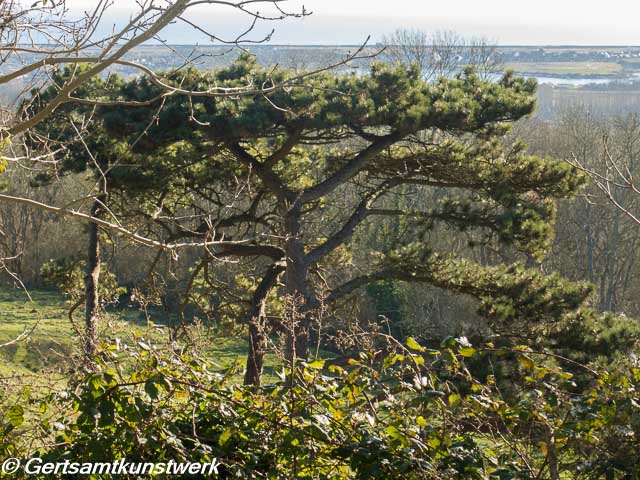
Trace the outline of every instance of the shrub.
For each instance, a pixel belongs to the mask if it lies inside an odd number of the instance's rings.
[[[219,374],[209,362],[181,352],[164,353],[145,343],[108,348],[96,371],[75,375],[64,391],[48,397],[36,422],[48,431],[48,440],[31,453],[51,461],[110,462],[120,459],[144,462],[181,461],[222,463],[220,478],[321,479],[418,479],[601,478],[636,478],[640,471],[636,452],[640,433],[640,370],[635,368],[619,373],[597,371],[570,362],[562,369],[563,359],[547,352],[536,353],[523,346],[497,348],[491,344],[473,347],[464,339],[448,339],[437,349],[426,349],[410,338],[405,347],[389,338],[387,353],[361,353],[358,358],[295,364],[283,369],[279,382],[259,390],[239,386],[233,381],[234,369]],[[26,426],[12,411],[3,418],[3,454],[27,450],[11,447]],[[508,360],[512,392],[504,396],[493,367]],[[471,373],[473,362],[487,366],[480,375]]]

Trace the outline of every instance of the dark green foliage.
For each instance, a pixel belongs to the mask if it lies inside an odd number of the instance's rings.
[[[591,291],[591,285],[566,281],[556,274],[547,275],[519,264],[485,267],[470,261],[458,259],[452,256],[442,256],[435,254],[425,254],[421,245],[415,244],[390,253],[384,261],[385,268],[380,272],[379,277],[390,277],[398,280],[427,282],[436,286],[458,293],[470,295],[480,300],[480,313],[493,321],[496,326],[508,324],[517,321],[516,325],[522,326],[523,322],[548,322],[561,317],[565,314],[580,307]]]
[[[43,265],[40,274],[42,279],[47,286],[54,287],[67,297],[74,303],[82,300],[85,294],[84,281],[86,266],[86,261],[82,260],[77,260],[67,257],[63,257],[48,262]],[[101,273],[101,281],[99,287],[102,306],[117,303],[118,297],[126,292],[125,288],[118,286],[115,275],[105,267]]]
[[[208,94],[218,88],[231,89],[249,84],[265,87],[288,81],[292,74],[284,70],[260,68],[250,56],[242,56],[233,66],[214,72],[187,70],[167,74],[176,87],[201,93],[188,96],[177,93],[161,98],[154,105],[134,107],[100,107],[96,122],[109,138],[98,145],[106,157],[122,155],[127,169],[113,168],[110,174],[123,185],[131,180],[130,190],[154,184],[166,193],[193,192],[220,192],[231,189],[231,182],[255,172],[253,193],[242,200],[264,212],[276,206],[278,213],[297,198],[313,211],[335,195],[337,186],[359,184],[359,196],[382,196],[403,185],[445,187],[451,192],[436,205],[414,211],[404,208],[394,214],[406,224],[427,229],[436,222],[444,222],[465,231],[479,230],[540,260],[549,249],[555,210],[552,199],[571,195],[585,181],[573,168],[561,161],[527,155],[520,142],[506,149],[498,139],[508,130],[508,124],[533,111],[535,82],[507,75],[496,83],[483,81],[470,70],[455,79],[442,79],[434,84],[424,83],[416,69],[375,65],[369,75],[335,75],[327,73],[263,93],[220,99]],[[580,304],[587,289],[515,267],[488,269],[433,253],[423,249],[422,255],[402,255],[403,280],[422,280],[479,297],[486,304],[481,311],[504,321],[517,315],[534,320],[552,319]],[[112,80],[110,101],[149,102],[164,91],[148,78],[142,77],[129,82]],[[285,233],[278,217],[269,217],[267,225],[245,211],[244,219],[234,219],[234,227],[275,235]],[[300,240],[308,253],[319,241],[312,230]],[[313,214],[301,214],[301,223],[317,221]],[[354,165],[354,159],[370,150],[370,158]],[[359,222],[374,221],[377,217],[368,213]],[[420,140],[422,132],[431,132],[429,141]],[[117,145],[131,145],[131,150],[123,153]],[[374,266],[379,270],[388,263],[388,259]],[[349,243],[350,234],[336,244]],[[329,149],[322,146],[328,142],[335,145]],[[315,195],[321,186],[326,192]]]
[[[511,123],[533,112],[536,83],[507,74],[497,82],[483,81],[470,69],[455,78],[426,83],[415,68],[374,65],[368,75],[325,73],[298,81],[291,71],[261,68],[250,56],[241,56],[231,67],[215,71],[181,70],[164,74],[175,91],[170,94],[152,78],[140,77],[127,82],[114,77],[94,91],[88,86],[77,95],[86,102],[59,110],[57,119],[41,127],[51,138],[69,136],[64,117],[83,118],[91,112],[90,138],[69,147],[65,160],[71,172],[98,166],[106,173],[115,209],[151,237],[189,241],[234,240],[242,244],[217,246],[203,253],[203,262],[188,285],[215,285],[204,265],[217,256],[240,261],[236,274],[250,280],[229,296],[248,310],[250,323],[271,308],[280,318],[282,311],[276,303],[266,305],[281,281],[286,294],[300,300],[303,320],[297,334],[299,356],[306,357],[313,319],[309,312],[324,300],[331,307],[368,284],[382,282],[421,282],[478,299],[480,311],[496,330],[523,331],[536,324],[558,322],[582,305],[591,288],[515,264],[481,265],[431,245],[426,239],[437,223],[459,230],[472,247],[506,245],[531,260],[541,260],[551,247],[556,199],[573,196],[585,178],[564,161],[528,155],[523,143],[504,144]],[[366,225],[385,223],[394,227],[381,230],[377,245],[364,253],[352,241],[355,230]],[[435,202],[426,205],[410,199],[429,189],[441,192]],[[234,88],[255,85],[255,93],[228,97]],[[262,332],[286,326],[260,318]],[[87,162],[85,143],[100,155],[96,162]],[[360,258],[356,270],[348,267],[353,256]],[[408,202],[394,201],[403,194]]]
[[[374,310],[378,317],[379,323],[389,325],[394,336],[401,338],[404,336],[401,328],[404,318],[405,313],[403,312],[402,299],[396,282],[392,280],[383,280],[383,281],[371,284],[367,286],[366,291],[370,301],[373,305]]]
[[[640,325],[637,320],[611,313],[597,314],[590,310],[582,310],[568,316],[561,322],[541,328],[540,337],[558,353],[582,363],[587,363],[602,366],[606,368],[614,368],[621,365],[635,365],[640,337]]]

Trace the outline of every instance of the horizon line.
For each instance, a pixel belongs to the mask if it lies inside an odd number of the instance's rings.
[[[503,45],[499,44],[492,44],[490,45],[499,48],[573,48],[577,49],[598,48],[640,48],[640,44],[507,44]],[[365,44],[342,44],[338,43],[334,44],[328,43],[280,43],[276,44],[266,43],[261,44],[243,45],[241,46],[246,49],[253,48],[278,47],[339,47],[360,48]],[[184,47],[208,47],[231,48],[239,48],[238,46],[217,44],[181,43],[159,43],[157,44],[143,44],[138,47],[161,46]],[[364,45],[367,47],[377,47],[382,46],[381,42],[377,42]]]

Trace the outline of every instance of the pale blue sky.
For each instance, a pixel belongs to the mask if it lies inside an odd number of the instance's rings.
[[[315,14],[303,20],[293,20],[276,24],[275,43],[315,44],[320,43],[359,43],[370,33],[374,41],[398,27],[420,28],[425,30],[452,29],[466,35],[479,35],[495,39],[502,44],[593,44],[640,45],[640,0],[539,0],[535,1],[503,0],[387,0],[288,0],[289,8],[294,10],[303,4]],[[192,13],[191,18],[219,34],[228,36],[238,32],[246,25],[246,20],[230,14],[220,7],[208,7]],[[176,25],[165,32],[165,38],[172,43],[191,43],[204,40],[187,29]],[[133,0],[116,0],[116,7],[121,12],[111,18],[123,16],[128,7],[135,4]],[[73,8],[89,8],[96,3],[92,0],[69,0]]]

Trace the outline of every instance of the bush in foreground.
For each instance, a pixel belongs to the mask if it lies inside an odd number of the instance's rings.
[[[77,374],[63,391],[49,396],[39,404],[39,414],[24,414],[28,399],[24,396],[4,410],[1,451],[3,458],[39,456],[49,461],[112,462],[122,458],[132,462],[209,462],[216,458],[221,464],[219,478],[322,479],[426,479],[639,478],[640,464],[636,453],[640,438],[640,369],[631,367],[620,373],[593,370],[545,352],[533,352],[526,346],[499,348],[489,343],[474,348],[464,340],[448,339],[437,349],[426,349],[410,338],[404,346],[390,339],[384,350],[339,362],[334,360],[288,365],[277,384],[258,390],[236,385],[231,378],[235,372],[220,375],[209,362],[177,352],[166,354],[142,342],[132,347],[121,346],[108,349],[96,371]]]

